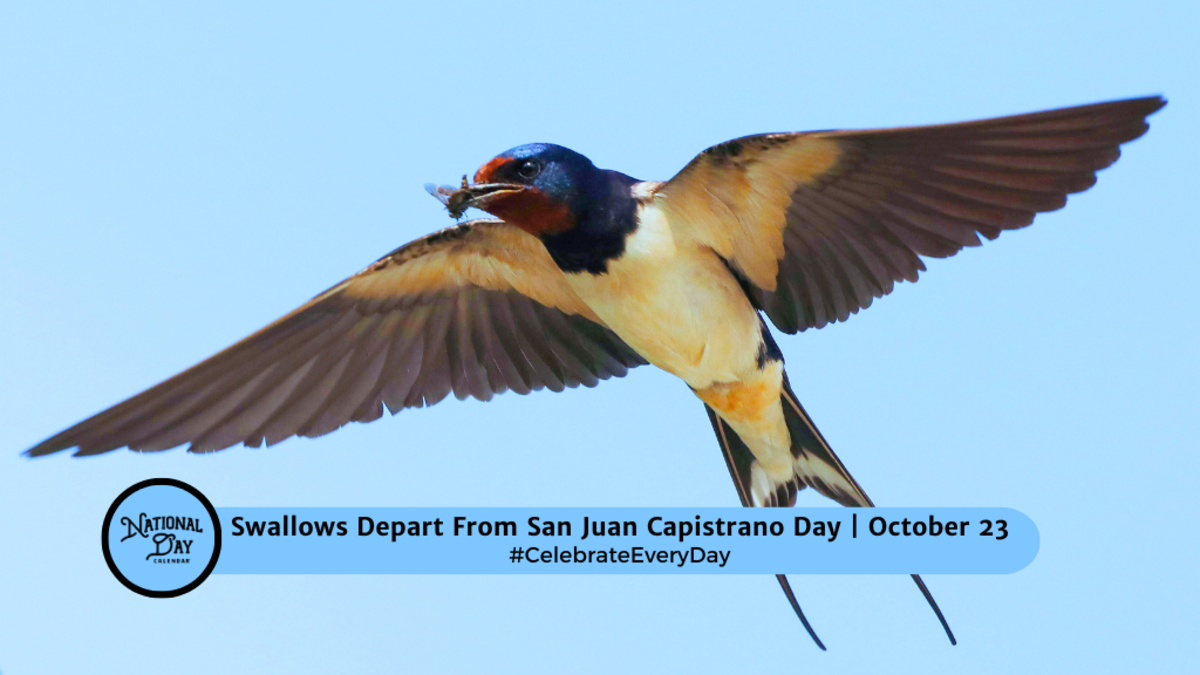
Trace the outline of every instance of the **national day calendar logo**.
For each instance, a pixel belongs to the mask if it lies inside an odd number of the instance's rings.
[[[221,528],[215,509],[206,497],[192,486],[174,479],[160,478],[141,482],[124,491],[113,503],[106,514],[102,530],[102,546],[106,562],[116,578],[130,590],[149,597],[164,598],[182,595],[198,587],[215,568],[221,550]]]

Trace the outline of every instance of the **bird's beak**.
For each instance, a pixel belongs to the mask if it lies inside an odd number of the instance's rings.
[[[452,217],[459,218],[467,209],[472,207],[487,211],[488,204],[500,197],[517,193],[529,189],[526,185],[517,184],[495,183],[467,184],[465,176],[462,185],[458,187],[426,185],[428,192],[443,202]]]

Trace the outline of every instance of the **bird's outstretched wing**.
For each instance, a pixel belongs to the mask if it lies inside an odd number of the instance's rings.
[[[611,331],[575,296],[539,240],[499,220],[477,220],[451,227],[404,246],[262,330],[192,368],[41,443],[26,453],[37,457],[77,446],[77,455],[98,454],[126,446],[135,450],[161,450],[188,443],[192,452],[216,451],[241,442],[251,446],[275,443],[294,435],[319,436],[352,421],[367,422],[380,418],[385,406],[392,412],[436,403],[452,392],[460,399],[470,396],[483,400],[510,389],[522,394],[545,387],[557,391],[582,384],[589,387],[646,362]]]
[[[1147,129],[1146,117],[1167,104],[1156,96],[957,124],[876,130],[751,135],[708,148],[655,193],[670,221],[724,257],[745,282],[751,297],[780,329],[788,333],[841,321],[892,290],[896,281],[915,281],[924,266],[919,256],[946,257],[980,243],[978,233],[992,240],[1004,230],[1027,226],[1036,214],[1061,208],[1069,195],[1092,187],[1096,173],[1119,158],[1119,145],[1141,136]]]

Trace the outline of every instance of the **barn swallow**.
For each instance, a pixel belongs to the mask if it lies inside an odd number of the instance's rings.
[[[26,453],[36,457],[75,447],[77,457],[122,448],[153,452],[188,443],[191,453],[276,443],[292,436],[318,437],[352,421],[370,422],[389,412],[435,404],[450,394],[487,401],[497,393],[591,386],[648,362],[681,378],[704,404],[741,502],[747,506],[790,506],[806,486],[847,507],[874,505],[826,441],[789,386],[782,355],[765,320],[787,335],[845,320],[925,269],[922,257],[945,257],[1031,223],[1036,214],[1064,207],[1066,196],[1092,187],[1096,172],[1117,160],[1120,145],[1144,134],[1147,117],[1166,105],[1162,97],[1147,97],[965,123],[895,129],[762,134],[735,139],[706,149],[667,182],[650,182],[596,167],[582,154],[545,142],[520,146],[491,159],[460,186],[431,189],[456,219],[472,207],[496,217],[466,221],[405,245],[265,328],[207,360],[40,443]],[[776,575],[792,607],[822,650],[784,575]],[[912,575],[952,642],[955,638],[920,576]]]

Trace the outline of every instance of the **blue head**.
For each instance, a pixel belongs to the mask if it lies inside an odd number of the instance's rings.
[[[475,175],[473,183],[449,194],[446,200],[448,209],[456,217],[469,207],[480,208],[539,238],[560,268],[567,272],[586,271],[599,274],[607,270],[607,262],[623,254],[626,235],[635,229],[637,204],[630,190],[637,180],[618,172],[596,168],[588,158],[562,146],[538,143],[516,147],[497,156],[481,167]]]
[[[469,204],[486,211],[537,236],[542,237],[567,232],[583,220],[596,200],[603,198],[607,187],[606,173],[596,168],[588,158],[567,148],[553,144],[535,143],[516,147],[497,156],[482,166],[475,174]]]

